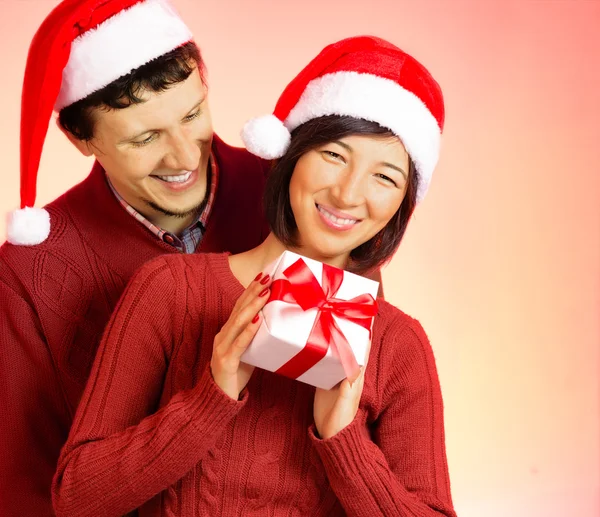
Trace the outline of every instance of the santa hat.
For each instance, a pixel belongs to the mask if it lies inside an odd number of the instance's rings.
[[[375,122],[391,131],[401,139],[419,174],[418,201],[422,200],[428,189],[433,171],[438,160],[440,142],[444,121],[444,107],[441,89],[428,71],[412,57],[387,41],[374,37],[362,36],[342,40],[326,47],[291,81],[278,100],[273,114],[250,120],[242,129],[242,139],[250,152],[265,159],[274,159],[283,156],[290,144],[290,133],[301,124],[319,117],[331,115],[349,116]]]
[[[32,41],[26,66],[22,96],[20,145],[21,185],[21,208],[9,215],[7,240],[13,244],[34,245],[43,242],[50,233],[50,217],[46,210],[34,207],[36,195],[36,181],[41,154],[53,109],[57,111],[76,102],[101,89],[120,77],[191,40],[193,35],[166,0],[65,0],[54,9],[41,25]]]

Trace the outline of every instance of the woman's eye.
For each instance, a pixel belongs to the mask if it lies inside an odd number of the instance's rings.
[[[145,139],[141,141],[136,141],[132,142],[133,145],[137,147],[140,147],[146,145],[150,143],[156,138],[156,134],[154,133],[153,133]]]
[[[324,150],[323,153],[327,156],[336,160],[344,161],[343,157],[339,154],[332,151],[326,150]]]
[[[396,182],[388,176],[385,175],[381,173],[379,173],[375,175],[385,181],[390,183],[394,185],[395,186],[397,186]]]

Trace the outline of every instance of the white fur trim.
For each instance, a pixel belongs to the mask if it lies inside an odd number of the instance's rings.
[[[352,72],[339,72],[325,75],[311,81],[307,86],[301,97],[284,122],[290,132],[300,125],[314,118],[329,115],[345,115],[376,122],[392,131],[401,139],[407,151],[413,160],[419,174],[420,183],[417,195],[418,201],[423,199],[428,189],[433,171],[438,161],[441,133],[438,123],[433,115],[418,97],[395,82],[375,75]]]
[[[19,245],[36,245],[46,240],[50,232],[50,218],[49,213],[44,209],[26,207],[22,209],[16,210],[9,214],[7,229],[7,241],[12,244]]]
[[[109,84],[120,77],[191,40],[192,33],[166,0],[145,0],[113,16],[94,29],[86,32],[73,41],[69,60],[63,72],[62,86],[54,107],[57,111],[85,97]]]
[[[291,138],[290,133],[281,120],[271,114],[252,119],[245,124],[241,133],[241,137],[248,151],[264,159],[274,159],[283,156],[289,146]]]

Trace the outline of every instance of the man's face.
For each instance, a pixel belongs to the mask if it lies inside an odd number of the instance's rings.
[[[87,145],[101,165],[118,193],[131,205],[153,222],[166,229],[175,221],[180,224],[183,218],[190,222],[203,204],[207,193],[207,169],[213,134],[212,123],[208,105],[206,88],[201,79],[199,72],[196,68],[187,79],[160,93],[145,91],[138,95],[146,101],[123,109],[96,109],[93,114],[95,120],[94,137]]]

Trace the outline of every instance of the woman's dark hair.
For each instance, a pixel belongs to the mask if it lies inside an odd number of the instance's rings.
[[[306,122],[292,132],[291,144],[285,155],[276,162],[267,180],[264,199],[266,217],[272,231],[281,242],[288,246],[297,246],[297,227],[290,203],[289,184],[298,159],[307,152],[325,144],[352,135],[385,136],[394,137],[394,133],[374,122],[346,116],[324,116]],[[350,262],[346,267],[351,271],[362,274],[369,272],[381,266],[393,256],[401,241],[415,207],[419,180],[413,161],[409,158],[409,170],[405,196],[399,209],[384,228],[368,241],[354,249],[350,255]]]
[[[128,74],[117,79],[105,87],[74,103],[62,109],[59,114],[59,122],[63,128],[81,140],[92,140],[94,131],[94,124],[93,109],[122,109],[134,104],[144,102],[139,93],[145,90],[160,92],[187,79],[195,68],[199,70],[204,83],[204,67],[199,50],[194,42],[189,42],[135,69]]]

